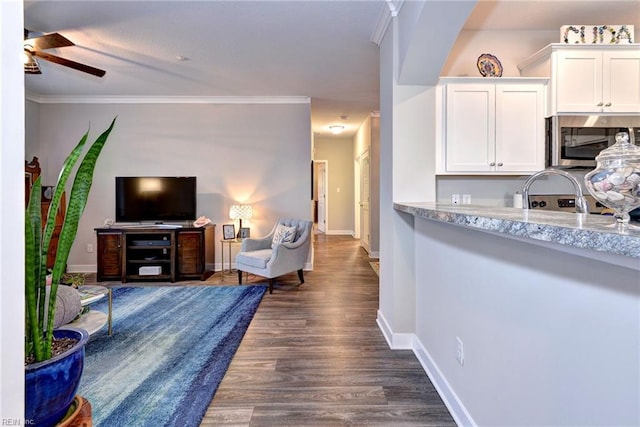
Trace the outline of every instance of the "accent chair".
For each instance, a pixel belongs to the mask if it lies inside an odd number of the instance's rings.
[[[304,283],[303,268],[308,258],[312,235],[312,221],[288,218],[279,218],[269,235],[259,238],[247,238],[242,241],[240,252],[236,255],[235,260],[239,283],[242,284],[242,273],[246,272],[267,278],[269,282],[269,292],[273,294],[273,286],[277,277],[297,270],[300,283]]]

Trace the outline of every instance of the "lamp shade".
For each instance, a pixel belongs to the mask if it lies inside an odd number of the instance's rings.
[[[246,220],[252,218],[252,209],[250,205],[231,205],[229,215],[230,219],[234,219]]]

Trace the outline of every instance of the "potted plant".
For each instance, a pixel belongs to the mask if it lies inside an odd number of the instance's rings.
[[[70,250],[76,235],[79,221],[87,201],[92,182],[94,169],[99,155],[115,123],[115,117],[108,129],[101,134],[82,156],[89,132],[88,130],[65,160],[54,190],[46,220],[43,225],[41,214],[41,187],[40,176],[36,179],[32,187],[26,211],[25,224],[25,306],[26,310],[25,341],[25,418],[34,425],[53,425],[63,418],[74,399],[84,364],[84,346],[89,336],[84,330],[68,328],[54,329],[54,322],[58,284],[65,270]],[[60,202],[68,179],[72,176],[74,165],[83,157],[76,171],[57,247],[50,288],[47,293],[47,255]]]

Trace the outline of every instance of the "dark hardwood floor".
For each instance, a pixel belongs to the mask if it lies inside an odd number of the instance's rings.
[[[355,425],[380,426],[456,426],[452,418],[412,352],[390,350],[376,323],[378,303],[378,277],[369,264],[369,258],[356,239],[345,236],[327,236],[317,233],[315,241],[315,263],[313,272],[305,272],[305,283],[299,287],[296,272],[279,279],[273,294],[266,294],[202,422],[201,426],[332,426]],[[250,276],[249,282],[261,279]]]

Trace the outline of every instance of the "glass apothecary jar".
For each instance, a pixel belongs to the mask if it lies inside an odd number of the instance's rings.
[[[617,226],[623,228],[628,227],[630,218],[629,212],[640,206],[640,149],[629,142],[629,135],[625,132],[620,132],[615,135],[615,144],[601,151],[596,158],[597,167],[585,176],[585,185],[590,194],[603,205],[613,210]]]

